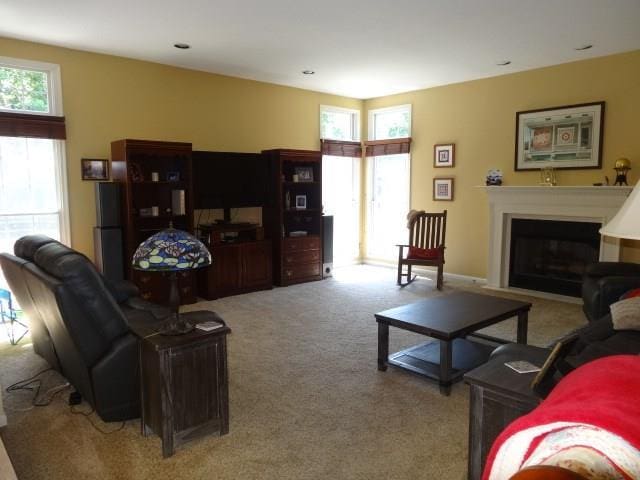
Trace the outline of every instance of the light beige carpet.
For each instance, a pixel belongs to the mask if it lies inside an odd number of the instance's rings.
[[[441,396],[436,384],[392,367],[385,373],[376,371],[377,329],[373,314],[378,311],[458,289],[494,293],[464,282],[446,282],[442,293],[435,291],[433,282],[424,278],[401,290],[395,284],[395,270],[361,265],[336,271],[333,279],[190,305],[186,310],[211,309],[219,313],[234,330],[229,339],[230,407],[230,433],[223,437],[210,436],[183,446],[170,458],[163,461],[158,437],[142,438],[138,421],[128,421],[123,430],[110,434],[101,434],[89,425],[89,420],[105,430],[114,430],[118,425],[101,423],[95,415],[88,418],[70,413],[65,392],[49,406],[24,412],[15,411],[29,406],[28,394],[3,392],[9,425],[0,432],[20,479],[318,479],[466,479],[468,416],[468,387],[462,383],[455,384],[449,397]],[[535,304],[530,314],[529,342],[541,346],[584,323],[580,306],[529,298]],[[45,365],[29,348],[4,346],[0,350],[2,387],[35,373]],[[391,328],[390,352],[421,341],[426,338]],[[515,339],[515,318],[486,330],[492,334]],[[56,373],[46,376],[46,388],[63,380]]]

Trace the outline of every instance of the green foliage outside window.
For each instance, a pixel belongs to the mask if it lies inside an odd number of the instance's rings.
[[[330,114],[326,112],[321,112],[321,138],[341,140],[350,140],[347,133],[344,129],[337,125],[335,123],[334,115],[330,115]]]
[[[387,138],[400,138],[409,137],[409,131],[408,127],[410,118],[408,112],[404,112],[402,115],[402,122],[393,122],[389,127],[387,135]]]
[[[5,67],[0,67],[0,108],[19,111],[38,112],[49,113],[47,73],[43,72],[20,69]]]

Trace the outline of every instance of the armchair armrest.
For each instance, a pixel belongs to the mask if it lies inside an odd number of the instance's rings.
[[[130,298],[139,296],[139,290],[137,286],[133,283],[125,280],[117,282],[113,282],[105,278],[104,281],[105,285],[118,304],[125,302]]]
[[[617,277],[640,276],[640,264],[625,262],[596,262],[598,263],[589,264],[585,270],[585,275],[592,277],[602,277],[613,276]]]

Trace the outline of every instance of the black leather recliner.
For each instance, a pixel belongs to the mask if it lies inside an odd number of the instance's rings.
[[[640,264],[620,262],[599,262],[587,266],[584,277],[582,287],[583,309],[587,319],[591,322],[597,321],[609,313],[609,306],[617,301],[626,292],[635,288],[640,288]]]
[[[104,279],[87,257],[45,236],[35,235],[19,238],[14,247],[15,256],[5,253],[0,254],[0,264],[9,285],[29,320],[35,352],[45,358],[52,367],[60,371],[92,406],[104,421],[120,421],[138,417],[140,413],[138,339],[129,328],[130,323],[146,324],[159,322],[170,313],[166,308],[145,301],[137,297],[137,288],[128,282],[115,286]]]

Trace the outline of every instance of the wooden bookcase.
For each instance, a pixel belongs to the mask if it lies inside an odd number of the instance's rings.
[[[143,298],[159,303],[167,303],[169,295],[169,283],[165,273],[136,271],[130,268],[131,260],[138,245],[150,236],[172,225],[177,229],[193,232],[192,169],[191,159],[192,147],[190,143],[184,143],[126,139],[111,142],[113,180],[122,183],[123,252],[126,274],[140,288]],[[181,303],[192,303],[196,302],[195,273],[191,271],[179,273],[179,284]],[[184,213],[177,213],[172,210],[172,199],[173,191],[184,191]]]
[[[322,279],[322,156],[320,151],[277,149],[262,151],[269,159],[272,185],[269,203],[265,209],[264,222],[268,237],[273,241],[273,274],[275,283],[282,286]],[[299,174],[301,168],[311,173],[312,178],[306,179]],[[304,198],[305,208],[300,208],[297,198]],[[305,236],[295,236],[295,232],[306,232]],[[298,182],[294,181],[295,174],[299,175]]]

